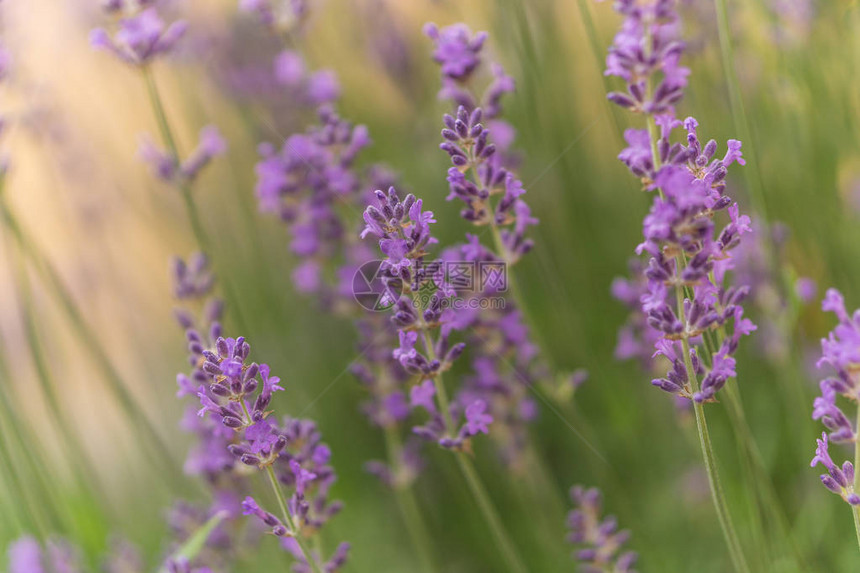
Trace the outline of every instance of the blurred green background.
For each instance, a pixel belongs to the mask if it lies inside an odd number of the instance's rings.
[[[516,126],[527,198],[541,224],[532,232],[537,248],[515,269],[531,313],[556,366],[568,370],[584,366],[591,378],[575,395],[576,415],[565,421],[545,407],[532,431],[559,490],[556,530],[535,525],[546,516],[523,492],[522,479],[506,475],[489,447],[478,446],[477,463],[520,546],[537,571],[574,570],[565,541],[566,488],[577,482],[603,488],[607,510],[632,532],[642,571],[727,572],[729,565],[702,469],[693,422],[649,383],[651,374],[612,358],[616,335],[627,311],[608,294],[612,278],[625,275],[649,200],[617,159],[623,130],[638,119],[608,106],[602,59],[620,20],[607,3],[566,0],[430,1],[326,0],[315,4],[303,48],[313,66],[333,68],[342,79],[341,115],[369,127],[374,143],[363,160],[386,162],[436,214],[442,244],[458,241],[469,229],[456,204],[445,202],[447,157],[437,149],[444,105],[435,100],[439,80],[420,26],[428,20],[444,25],[459,21],[490,33],[489,50],[518,82],[517,93],[506,100],[506,117]],[[137,134],[157,131],[139,76],[87,45],[88,29],[102,21],[95,6],[81,0],[3,3],[3,36],[15,62],[0,107],[11,121],[5,143],[11,164],[4,197],[59,272],[114,363],[181,463],[190,439],[176,428],[183,407],[175,398],[175,374],[185,367],[183,335],[172,321],[166,260],[171,253],[186,255],[194,248],[179,195],[154,181],[137,156]],[[192,27],[187,48],[155,69],[183,150],[191,149],[200,126],[213,122],[228,136],[230,152],[207,170],[195,191],[221,267],[239,293],[255,357],[267,361],[286,383],[275,408],[318,420],[340,478],[333,492],[347,507],[326,529],[326,538],[354,544],[348,572],[404,572],[417,568],[390,493],[361,467],[384,452],[382,436],[358,411],[363,392],[346,369],[355,355],[353,329],[292,290],[286,232],[276,220],[258,215],[253,194],[257,142],[275,142],[314,119],[279,116],[275,106],[233,99],[218,78],[231,57],[270,59],[276,47],[255,35],[254,23],[230,1],[176,2]],[[728,2],[733,59],[753,137],[745,142],[747,179],[735,170],[728,191],[750,210],[749,185],[761,185],[769,219],[791,228],[784,267],[845,292],[849,307],[860,306],[860,158],[857,121],[860,116],[860,10],[856,1]],[[30,520],[31,505],[14,492],[44,484],[53,497],[35,500],[56,532],[80,543],[93,563],[116,532],[139,544],[154,561],[165,546],[164,511],[178,495],[201,498],[201,490],[187,483],[180,492],[160,469],[149,464],[133,431],[41,278],[4,234],[0,256],[0,323],[5,403],[17,416],[2,416],[3,443],[11,443],[17,429],[36,446],[10,451],[14,463],[0,470],[0,548],[4,548]],[[782,356],[770,357],[750,338],[739,351],[739,383],[749,421],[789,520],[791,537],[810,571],[858,570],[850,512],[842,501],[822,488],[809,464],[820,427],[809,418],[817,379],[811,366],[819,338],[833,325],[814,302],[801,311]],[[496,551],[444,452],[432,452],[416,491],[448,571],[498,571]],[[737,138],[711,2],[681,2],[692,82],[677,114],[697,116],[701,137]],[[746,536],[746,505],[732,430],[721,407],[707,407],[733,513]],[[59,402],[88,448],[90,482],[74,478],[75,456],[62,446],[31,351],[35,340]],[[376,36],[393,32],[405,39],[401,62],[385,62],[374,49]],[[235,569],[262,572],[278,562],[273,541],[266,554]]]

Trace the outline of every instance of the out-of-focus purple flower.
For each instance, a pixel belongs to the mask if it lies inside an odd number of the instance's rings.
[[[181,182],[190,184],[195,180],[201,170],[210,163],[213,158],[226,152],[228,145],[215,126],[206,126],[201,131],[198,145],[185,160],[180,163],[168,152],[159,148],[147,136],[141,139],[139,153],[142,159],[151,166],[154,174],[160,179],[166,182]]]
[[[853,464],[847,460],[842,464],[841,468],[834,463],[829,454],[828,436],[825,431],[820,440],[816,440],[817,444],[816,453],[810,464],[812,468],[820,463],[828,473],[820,475],[822,483],[827,489],[836,494],[852,506],[860,505],[860,496],[855,491],[854,486],[855,470]]]
[[[796,294],[802,302],[807,303],[815,299],[817,292],[817,284],[814,279],[807,277],[799,277],[794,284]]]
[[[355,126],[342,119],[329,108],[319,110],[321,125],[311,128],[306,133],[289,136],[280,151],[267,144],[259,146],[262,158],[256,167],[257,179],[256,189],[260,210],[278,215],[288,226],[292,234],[291,250],[303,260],[293,275],[298,287],[303,292],[315,291],[323,300],[331,299],[333,286],[323,279],[325,266],[349,258],[353,251],[344,234],[344,224],[338,211],[341,204],[361,201],[362,184],[360,173],[355,170],[353,164],[358,153],[371,142],[365,126]]]
[[[9,566],[9,573],[43,573],[45,570],[42,561],[41,548],[35,538],[31,537],[22,537],[10,544],[8,551]]]
[[[623,550],[630,537],[629,531],[623,530],[619,531],[617,521],[614,516],[602,517],[602,495],[597,488],[586,489],[581,486],[574,486],[571,490],[570,495],[575,507],[568,515],[567,521],[569,530],[568,541],[578,546],[573,556],[586,572],[610,571],[616,573],[635,573],[634,566],[638,557],[635,552]]]
[[[185,21],[177,21],[166,27],[155,7],[148,7],[134,15],[121,19],[119,23],[119,28],[113,36],[101,28],[93,30],[90,36],[90,42],[93,47],[106,50],[112,53],[124,62],[137,66],[145,66],[158,56],[167,54],[172,51],[187,29]]]
[[[28,536],[24,536],[12,542],[8,549],[8,573],[83,573],[85,570],[83,566],[79,549],[63,539],[55,538],[48,540],[43,549],[35,538]]]
[[[458,23],[440,30],[435,24],[429,23],[424,26],[424,33],[435,42],[435,49],[432,57],[441,67],[442,72],[446,77],[459,81],[465,81],[480,63],[480,51],[487,37],[486,31],[473,34],[466,24]]]
[[[284,85],[291,86],[295,86],[304,80],[306,73],[306,68],[304,60],[297,52],[290,50],[285,50],[278,54],[275,59],[275,78]]]

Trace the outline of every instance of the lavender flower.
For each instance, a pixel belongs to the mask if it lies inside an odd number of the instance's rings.
[[[734,356],[741,338],[755,330],[755,325],[743,316],[742,300],[749,294],[749,286],[733,284],[726,278],[734,266],[732,251],[751,230],[751,221],[725,193],[727,170],[734,163],[744,164],[740,141],[729,139],[724,157],[716,158],[717,144],[713,139],[702,145],[697,134],[698,122],[690,116],[683,123],[675,119],[673,105],[681,99],[689,71],[678,64],[684,45],[678,40],[679,23],[674,0],[658,0],[646,3],[625,0],[615,3],[615,9],[626,17],[607,58],[606,74],[623,78],[627,85],[627,93],[613,92],[608,97],[612,102],[646,115],[647,130],[628,129],[624,135],[629,146],[617,156],[649,191],[657,191],[650,211],[643,221],[644,241],[635,249],[638,256],[646,252],[650,260],[642,273],[648,284],[638,299],[648,327],[659,333],[654,356],[662,356],[671,364],[666,376],[652,380],[652,384],[677,397],[692,401],[713,502],[718,512],[729,554],[737,571],[750,570],[718,482],[703,403],[716,401],[716,395],[736,373]],[[672,133],[682,126],[686,132],[685,143],[672,141]],[[721,211],[728,213],[728,221],[718,227],[715,219]],[[641,333],[644,340],[654,335],[646,330]],[[619,293],[629,298],[635,288]]]
[[[291,250],[304,261],[299,266],[301,273],[294,275],[297,288],[306,292],[316,292],[325,298],[332,295],[324,291],[332,287],[323,280],[325,262],[334,259],[342,260],[348,257],[350,244],[344,238],[343,224],[338,213],[339,203],[356,202],[362,190],[361,178],[352,168],[356,155],[371,142],[366,127],[353,125],[343,120],[329,108],[322,108],[319,113],[322,125],[288,138],[279,152],[269,145],[260,146],[262,159],[256,167],[257,177],[256,193],[261,211],[277,214],[288,226],[292,233]]]
[[[260,146],[261,159],[256,168],[257,182],[256,191],[261,211],[277,215],[287,226],[292,236],[290,248],[300,260],[291,275],[297,291],[314,295],[324,309],[333,313],[353,317],[361,339],[359,358],[352,366],[353,373],[369,393],[361,408],[372,422],[387,433],[398,436],[386,462],[374,460],[367,463],[367,469],[389,485],[399,489],[409,486],[421,470],[422,464],[415,437],[401,440],[399,435],[410,414],[406,384],[411,376],[400,362],[391,355],[391,346],[397,339],[397,330],[378,313],[356,317],[355,293],[366,287],[362,266],[375,258],[366,242],[357,241],[352,231],[356,221],[344,218],[345,207],[363,208],[372,189],[386,188],[394,183],[395,177],[383,166],[373,165],[361,170],[355,165],[359,154],[371,142],[366,126],[351,124],[336,113],[332,104],[339,94],[336,76],[328,70],[311,71],[297,51],[284,51],[275,60],[275,73],[279,82],[298,96],[299,103],[317,106],[318,124],[287,138],[280,151],[266,143]]]
[[[135,66],[145,66],[158,57],[170,53],[186,32],[187,24],[183,21],[176,21],[166,27],[155,7],[148,7],[135,14],[121,19],[119,23],[119,28],[113,36],[101,28],[93,30],[90,36],[90,42],[93,47],[109,51],[122,61]]]
[[[631,171],[646,182],[646,188],[660,190],[644,223],[645,240],[637,249],[637,253],[649,253],[650,260],[643,273],[648,285],[638,298],[649,328],[660,333],[656,354],[667,358],[673,366],[666,377],[654,380],[653,384],[668,392],[701,402],[711,401],[716,393],[734,374],[734,353],[741,337],[755,330],[755,326],[744,317],[740,304],[749,292],[749,287],[725,285],[727,274],[734,266],[731,252],[751,229],[749,217],[740,214],[739,209],[724,192],[727,169],[734,161],[743,164],[739,141],[729,140],[727,154],[721,159],[714,159],[717,145],[712,139],[702,147],[697,136],[697,122],[692,117],[681,123],[668,114],[656,117],[661,133],[656,143],[657,157],[651,158],[648,132],[628,129],[627,138],[630,145],[619,157]],[[686,358],[677,343],[683,339],[691,345],[689,358],[695,367],[696,375],[703,376],[701,390],[696,390],[684,363]],[[629,300],[635,295],[629,283],[616,283],[616,295]],[[686,130],[686,145],[670,142],[672,131],[683,125]],[[721,211],[727,211],[729,221],[718,231],[713,216]],[[682,289],[678,304],[669,298],[671,290]],[[653,340],[654,334],[643,327],[640,337]],[[710,346],[711,331],[718,335],[718,347]],[[735,325],[731,337],[724,333],[728,323]],[[701,361],[702,351],[709,357],[709,365]]]
[[[227,144],[215,126],[206,126],[201,130],[198,147],[180,164],[171,152],[163,150],[156,146],[148,136],[142,137],[139,148],[140,157],[150,165],[155,176],[164,181],[172,183],[181,182],[189,184],[193,182],[201,170],[210,163],[213,158],[224,153],[227,148]]]
[[[285,487],[291,491],[281,519],[265,511],[249,496],[242,504],[244,514],[256,516],[275,536],[293,539],[298,546],[304,563],[311,559],[311,570],[318,571],[332,563],[323,564],[324,556],[312,554],[304,544],[304,537],[312,534],[341,509],[341,503],[328,501],[328,491],[336,476],[329,463],[331,454],[329,449],[322,441],[313,421],[285,418],[280,426],[269,420],[269,408],[274,392],[283,390],[278,377],[272,375],[268,365],[249,362],[250,347],[244,338],[228,338],[218,337],[212,349],[203,349],[204,362],[200,368],[208,377],[207,383],[201,384],[196,393],[202,406],[197,415],[209,417],[235,433],[238,439],[226,447],[242,464],[267,471],[281,500],[280,488]],[[333,560],[342,564],[339,551]]]
[[[480,91],[475,85],[484,66],[482,50],[487,36],[482,32],[473,38],[465,25],[459,24],[440,30],[430,23],[424,30],[435,43],[434,59],[441,65],[443,87],[438,96],[457,106],[452,115],[445,114],[441,148],[450,156],[453,165],[448,171],[449,194],[447,200],[461,200],[465,206],[460,215],[477,227],[488,226],[492,232],[493,248],[483,246],[476,235],[467,235],[467,242],[443,252],[443,260],[477,266],[492,265],[503,268],[508,281],[485,285],[470,292],[458,290],[457,294],[480,308],[481,299],[505,297],[506,290],[514,291],[513,298],[506,298],[502,309],[485,309],[462,312],[457,317],[456,328],[467,332],[467,342],[472,351],[475,376],[468,377],[456,400],[466,409],[476,400],[483,401],[498,424],[506,426],[497,433],[503,460],[510,466],[523,468],[521,454],[527,442],[526,425],[537,417],[537,406],[530,395],[532,383],[546,377],[521,311],[514,302],[516,287],[510,268],[534,246],[527,234],[529,227],[537,223],[523,197],[526,190],[513,171],[519,159],[510,151],[516,131],[500,117],[502,96],[515,90],[515,82],[498,63],[489,63],[491,79],[480,98],[472,95]],[[556,396],[571,395],[562,386],[550,389]]]
[[[570,495],[576,507],[568,515],[568,526],[570,530],[568,541],[581,547],[573,554],[583,573],[635,573],[634,568],[638,555],[631,551],[621,552],[631,535],[627,530],[618,531],[616,519],[612,516],[602,518],[602,496],[597,488],[586,489],[581,486],[575,486],[570,490]]]
[[[834,463],[829,454],[829,442],[857,444],[858,438],[855,424],[845,415],[835,401],[840,395],[855,403],[860,404],[860,387],[858,383],[857,373],[860,368],[860,310],[851,315],[847,313],[844,298],[840,292],[832,288],[827,291],[822,306],[823,310],[833,312],[840,322],[829,335],[821,341],[822,353],[817,367],[826,365],[836,374],[820,381],[821,395],[814,400],[813,419],[821,420],[827,430],[817,442],[816,454],[811,463],[812,468],[820,463],[828,471],[820,477],[826,488],[839,495],[852,506],[860,506],[860,496],[855,490],[854,465],[846,460],[840,468]]]
[[[410,193],[402,201],[393,187],[386,193],[376,190],[377,206],[369,205],[364,213],[365,227],[361,237],[372,235],[378,240],[380,251],[386,256],[380,269],[387,281],[399,285],[390,292],[402,293],[392,308],[392,322],[398,329],[399,345],[391,354],[405,369],[422,380],[411,391],[411,404],[423,407],[430,416],[429,424],[413,429],[419,436],[437,441],[442,447],[459,449],[464,447],[472,436],[487,429],[493,417],[485,413],[486,403],[476,399],[464,407],[449,404],[440,386],[434,385],[433,380],[447,370],[466,347],[463,343],[451,344],[450,335],[454,328],[452,310],[443,308],[443,302],[455,293],[444,277],[444,267],[439,260],[427,260],[426,248],[438,242],[430,232],[430,225],[435,222],[432,212],[423,210],[423,202]],[[465,421],[454,434],[453,421],[465,414]],[[432,335],[438,331],[438,338],[434,341]],[[420,340],[424,350],[417,348]]]
[[[608,94],[608,98],[615,103],[636,112],[651,114],[660,114],[672,111],[672,105],[682,98],[690,70],[678,64],[685,45],[679,39],[680,27],[674,0],[657,0],[653,2],[641,3],[634,0],[623,0],[615,3],[615,9],[626,18],[617,34],[607,56],[605,75],[622,77],[626,83],[626,93],[614,92]]]

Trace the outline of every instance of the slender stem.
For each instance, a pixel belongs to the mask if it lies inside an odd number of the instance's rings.
[[[457,451],[456,456],[459,465],[471,492],[477,503],[510,569],[516,573],[526,573],[527,570],[504,526],[498,513],[484,487],[471,460],[465,452]],[[453,421],[451,417],[449,403],[441,374],[437,374],[433,378],[446,425],[446,429],[449,433],[454,431]],[[430,360],[436,359],[435,349],[428,330],[425,326],[422,331],[426,351]]]
[[[174,164],[178,166],[180,159],[177,143],[166,114],[165,108],[150,67],[143,67],[143,72],[149,97],[158,125],[164,143],[173,160]],[[200,221],[199,213],[193,197],[191,187],[186,182],[182,182],[179,186],[187,211],[192,229],[199,246],[202,251],[209,253],[209,242],[208,237]]]
[[[174,164],[178,166],[180,162],[179,150],[159,92],[152,72],[149,67],[144,67],[142,70],[151,104],[158,123],[163,141],[173,160]],[[180,179],[178,187],[183,200],[193,234],[200,250],[214,260],[210,239],[203,225],[197,204],[194,199],[192,187],[187,181]],[[241,331],[248,332],[247,325],[238,302],[239,298],[233,289],[231,282],[222,277],[221,284],[237,325]]]
[[[740,542],[734,527],[719,477],[716,459],[711,442],[703,404],[693,401],[699,439],[709,483],[712,498],[734,568],[740,573],[749,573],[750,569],[746,562]],[[686,372],[694,394],[699,391],[699,382],[691,360],[689,343],[686,337],[681,337]],[[683,293],[678,285],[675,289],[678,309],[678,318],[684,323]],[[681,261],[679,256],[676,260],[679,273]]]
[[[425,572],[430,573],[437,571],[433,557],[432,546],[428,532],[414,493],[411,483],[402,484],[398,483],[399,467],[402,450],[402,444],[395,425],[387,425],[384,434],[389,465],[394,473],[392,487],[395,493],[395,497],[417,554]]]
[[[526,568],[508,534],[495,507],[477,473],[471,460],[465,452],[456,452],[456,457],[461,470],[466,480],[467,484],[494,536],[497,544],[510,570],[519,573],[527,573],[528,569]]]
[[[313,554],[308,547],[306,541],[302,538],[300,529],[292,520],[285,497],[272,467],[268,464],[266,471],[273,490],[278,501],[285,523],[290,530],[291,534],[296,541],[305,560],[315,573],[323,573],[318,563],[314,558]]]
[[[855,474],[853,488],[855,493],[860,492],[860,441],[857,439],[860,434],[860,403],[858,403],[858,412],[855,433],[855,455],[854,460]],[[852,504],[852,510],[854,518],[855,529],[858,543],[858,547],[860,547],[860,507]]]
[[[439,374],[433,377],[434,385],[441,409],[446,431],[450,433],[454,431],[454,424],[451,415],[450,408],[450,404],[444,384],[442,376]],[[424,344],[428,357],[431,361],[436,359],[435,348],[427,327],[422,330]]]

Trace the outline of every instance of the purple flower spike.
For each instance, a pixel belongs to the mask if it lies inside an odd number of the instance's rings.
[[[627,530],[618,531],[616,519],[612,516],[602,518],[602,496],[597,488],[586,489],[581,486],[574,486],[571,490],[570,495],[575,507],[568,515],[569,541],[579,547],[574,553],[574,558],[580,563],[583,571],[611,571],[615,573],[636,573],[634,567],[638,555],[631,551],[622,552],[623,547],[631,536]]]
[[[145,66],[157,57],[171,52],[185,33],[187,26],[185,22],[181,21],[174,22],[166,28],[155,7],[149,7],[134,15],[121,20],[117,31],[112,38],[109,33],[102,29],[93,30],[90,36],[90,42],[93,47],[109,51],[126,63],[137,66]]]
[[[458,81],[465,81],[481,62],[480,53],[487,36],[487,32],[480,32],[474,35],[466,25],[461,23],[440,29],[433,23],[425,24],[424,33],[436,43],[432,58],[441,66],[442,74],[450,79]]]
[[[655,114],[670,112],[673,105],[680,100],[687,83],[688,69],[678,65],[685,46],[680,39],[680,23],[673,0],[663,0],[642,4],[626,0],[615,3],[615,9],[626,18],[607,55],[605,75],[621,77],[627,82],[626,92],[613,92],[608,95],[609,100],[623,107],[642,113]]]
[[[527,190],[516,173],[520,158],[512,151],[516,130],[502,118],[504,96],[516,90],[516,83],[498,63],[489,61],[483,52],[486,47],[486,36],[482,34],[473,37],[464,24],[458,24],[441,30],[432,24],[425,27],[425,32],[434,42],[433,58],[440,66],[442,86],[438,96],[451,104],[449,112],[443,116],[440,147],[452,160],[447,175],[449,192],[447,200],[462,201],[461,217],[476,227],[490,227],[496,232],[479,234],[493,237],[492,247],[481,244],[477,234],[466,234],[466,243],[444,251],[442,259],[457,264],[504,269],[503,275],[513,272],[511,268],[534,247],[529,235],[532,227],[538,223],[526,201]],[[467,418],[456,436],[441,436],[437,419],[416,429],[416,433],[449,448],[467,447],[466,439],[482,432],[483,424],[470,424],[470,416],[479,417],[476,403],[482,403],[485,415],[504,427],[490,434],[496,439],[503,461],[516,471],[526,471],[522,454],[528,424],[538,417],[538,408],[530,393],[530,384],[540,383],[561,400],[572,395],[573,388],[566,381],[549,381],[522,315],[511,297],[506,296],[508,280],[489,280],[475,288],[464,288],[456,293],[475,306],[474,310],[458,312],[442,331],[458,330],[477,333],[466,337],[466,345],[472,355],[473,376],[469,376],[457,396],[456,413]],[[487,297],[504,301],[504,309],[478,309]],[[491,77],[485,86],[477,85],[481,77]]]
[[[827,430],[817,442],[817,448],[810,466],[823,465],[827,473],[820,475],[823,485],[851,505],[860,505],[860,497],[855,490],[855,468],[851,462],[845,461],[840,468],[832,459],[829,452],[829,442],[850,443],[859,448],[855,421],[848,418],[836,402],[839,395],[853,404],[850,411],[856,411],[860,396],[857,374],[860,368],[860,310],[849,316],[846,309],[844,296],[838,290],[831,288],[827,292],[821,307],[825,310],[833,312],[840,321],[822,342],[822,356],[818,363],[818,367],[827,366],[835,374],[820,381],[821,395],[813,401],[813,419],[820,420]]]

